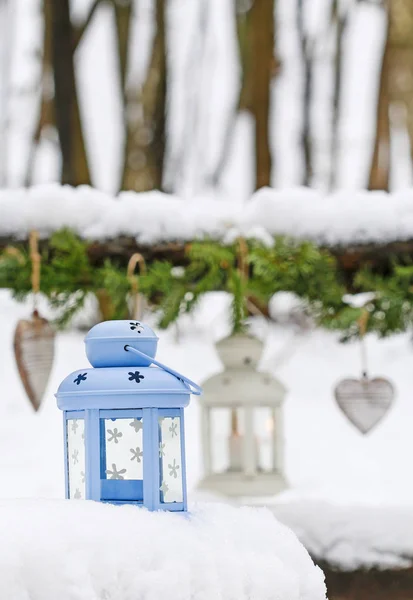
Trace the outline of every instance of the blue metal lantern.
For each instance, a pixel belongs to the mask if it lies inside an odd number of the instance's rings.
[[[186,511],[187,507],[184,432],[184,409],[189,403],[191,393],[199,395],[202,389],[187,378],[155,360],[158,338],[149,327],[137,321],[109,321],[98,324],[90,330],[85,339],[87,357],[94,368],[77,371],[68,376],[61,384],[56,395],[58,407],[63,411],[64,420],[66,497],[73,499],[88,499],[119,504],[138,504],[152,510]]]

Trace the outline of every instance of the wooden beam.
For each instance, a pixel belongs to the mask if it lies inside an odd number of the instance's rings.
[[[112,239],[91,241],[88,252],[92,265],[101,265],[105,259],[109,258],[116,264],[126,266],[132,254],[138,252],[142,254],[148,264],[156,260],[168,260],[174,264],[184,264],[186,260],[186,249],[189,242],[176,241],[156,243],[152,245],[138,243],[135,238],[127,236],[120,236]],[[324,248],[332,253],[337,260],[340,270],[350,276],[363,266],[369,266],[381,272],[386,272],[391,265],[392,260],[397,259],[404,261],[408,259],[413,259],[413,239],[403,241],[396,241],[383,244],[372,243],[366,244],[355,244],[347,246],[324,246]],[[0,237],[0,251],[9,246],[16,246],[27,243],[27,238],[18,240],[11,237]],[[40,242],[40,248],[44,249],[48,244],[48,240],[43,238]]]

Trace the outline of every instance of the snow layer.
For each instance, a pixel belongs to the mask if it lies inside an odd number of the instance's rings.
[[[377,568],[381,569],[411,567],[413,563],[413,514],[411,508],[403,508],[399,506],[341,505],[315,501],[305,502],[300,501],[289,504],[279,504],[274,507],[274,514],[284,523],[293,529],[299,538],[315,559],[321,559],[342,570]],[[360,565],[360,555],[364,559]]]
[[[131,506],[118,507],[85,501],[14,501],[0,502],[0,597],[15,600],[39,599],[44,600],[161,600],[311,600],[325,600],[325,589],[322,571],[314,565],[305,549],[290,530],[279,522],[266,509],[238,508],[216,504],[206,504],[195,507],[188,517],[171,513],[153,513]]]
[[[227,198],[205,194],[190,201],[174,196],[155,191],[143,193],[124,192],[115,198],[95,189],[85,186],[73,188],[56,184],[47,184],[26,189],[0,190],[0,236],[25,237],[31,229],[37,229],[44,237],[63,227],[69,227],[85,238],[100,239],[115,237],[122,234],[136,237],[142,243],[172,240],[186,240],[207,236],[225,240],[240,234],[268,241],[268,235],[283,234],[331,246],[352,243],[386,242],[413,239],[413,189],[389,194],[382,192],[339,192],[329,195],[305,188],[286,190],[262,189],[255,193],[246,205]]]

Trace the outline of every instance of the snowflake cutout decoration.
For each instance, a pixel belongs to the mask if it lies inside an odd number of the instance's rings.
[[[142,430],[142,420],[138,419],[133,419],[133,420],[129,425],[134,428],[135,432],[138,433],[139,433],[140,430]]]
[[[141,463],[141,458],[143,455],[143,451],[139,448],[141,447],[136,447],[136,449],[131,448],[130,451],[132,454],[132,456],[130,460],[132,461],[136,459],[138,463]]]
[[[129,381],[136,381],[136,383],[140,383],[140,380],[144,379],[144,377],[145,376],[141,375],[139,371],[134,371],[136,372],[128,372],[129,377]]]
[[[170,432],[172,437],[178,436],[177,427],[178,429],[178,424],[173,420],[169,428],[169,432]]]
[[[123,433],[118,431],[117,427],[112,430],[108,429],[107,432],[111,437],[108,438],[108,442],[114,441],[115,444],[118,444],[121,437],[123,437]]]
[[[82,373],[84,374],[79,374],[74,381],[74,384],[75,382],[78,386],[82,381],[86,381],[87,377],[87,373]]]
[[[138,322],[130,322],[130,328],[132,331],[136,331],[136,333],[142,333],[143,329],[140,323]]]
[[[105,474],[110,475],[110,480],[123,480],[125,479],[123,475],[125,474],[127,470],[125,469],[117,470],[116,464],[112,463],[112,469],[107,469]]]
[[[76,434],[79,426],[78,420],[76,419],[74,419],[71,426],[71,430]]]
[[[80,488],[76,488],[75,494],[74,495],[74,499],[81,499],[82,497],[81,493],[79,489]]]
[[[168,464],[168,467],[170,470],[169,474],[170,476],[175,478],[175,480],[178,476],[178,470],[180,467],[180,466],[176,464],[176,459],[174,459],[172,464]]]
[[[161,458],[165,456],[165,443],[160,442],[159,445],[159,457]]]
[[[79,450],[75,449],[71,455],[72,459],[74,465],[79,463]]]
[[[160,490],[163,493],[164,497],[166,493],[167,494],[169,490],[169,488],[165,480],[164,480],[161,485]]]

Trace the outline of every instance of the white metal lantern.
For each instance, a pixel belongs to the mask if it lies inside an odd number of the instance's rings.
[[[206,489],[229,496],[264,496],[277,494],[287,487],[283,472],[283,429],[282,406],[286,391],[283,385],[269,373],[259,372],[256,368],[262,352],[262,343],[255,338],[242,334],[235,334],[221,341],[216,347],[225,368],[223,372],[207,380],[203,386],[204,393],[201,399],[202,413],[202,435],[205,475],[200,484],[200,489]]]

